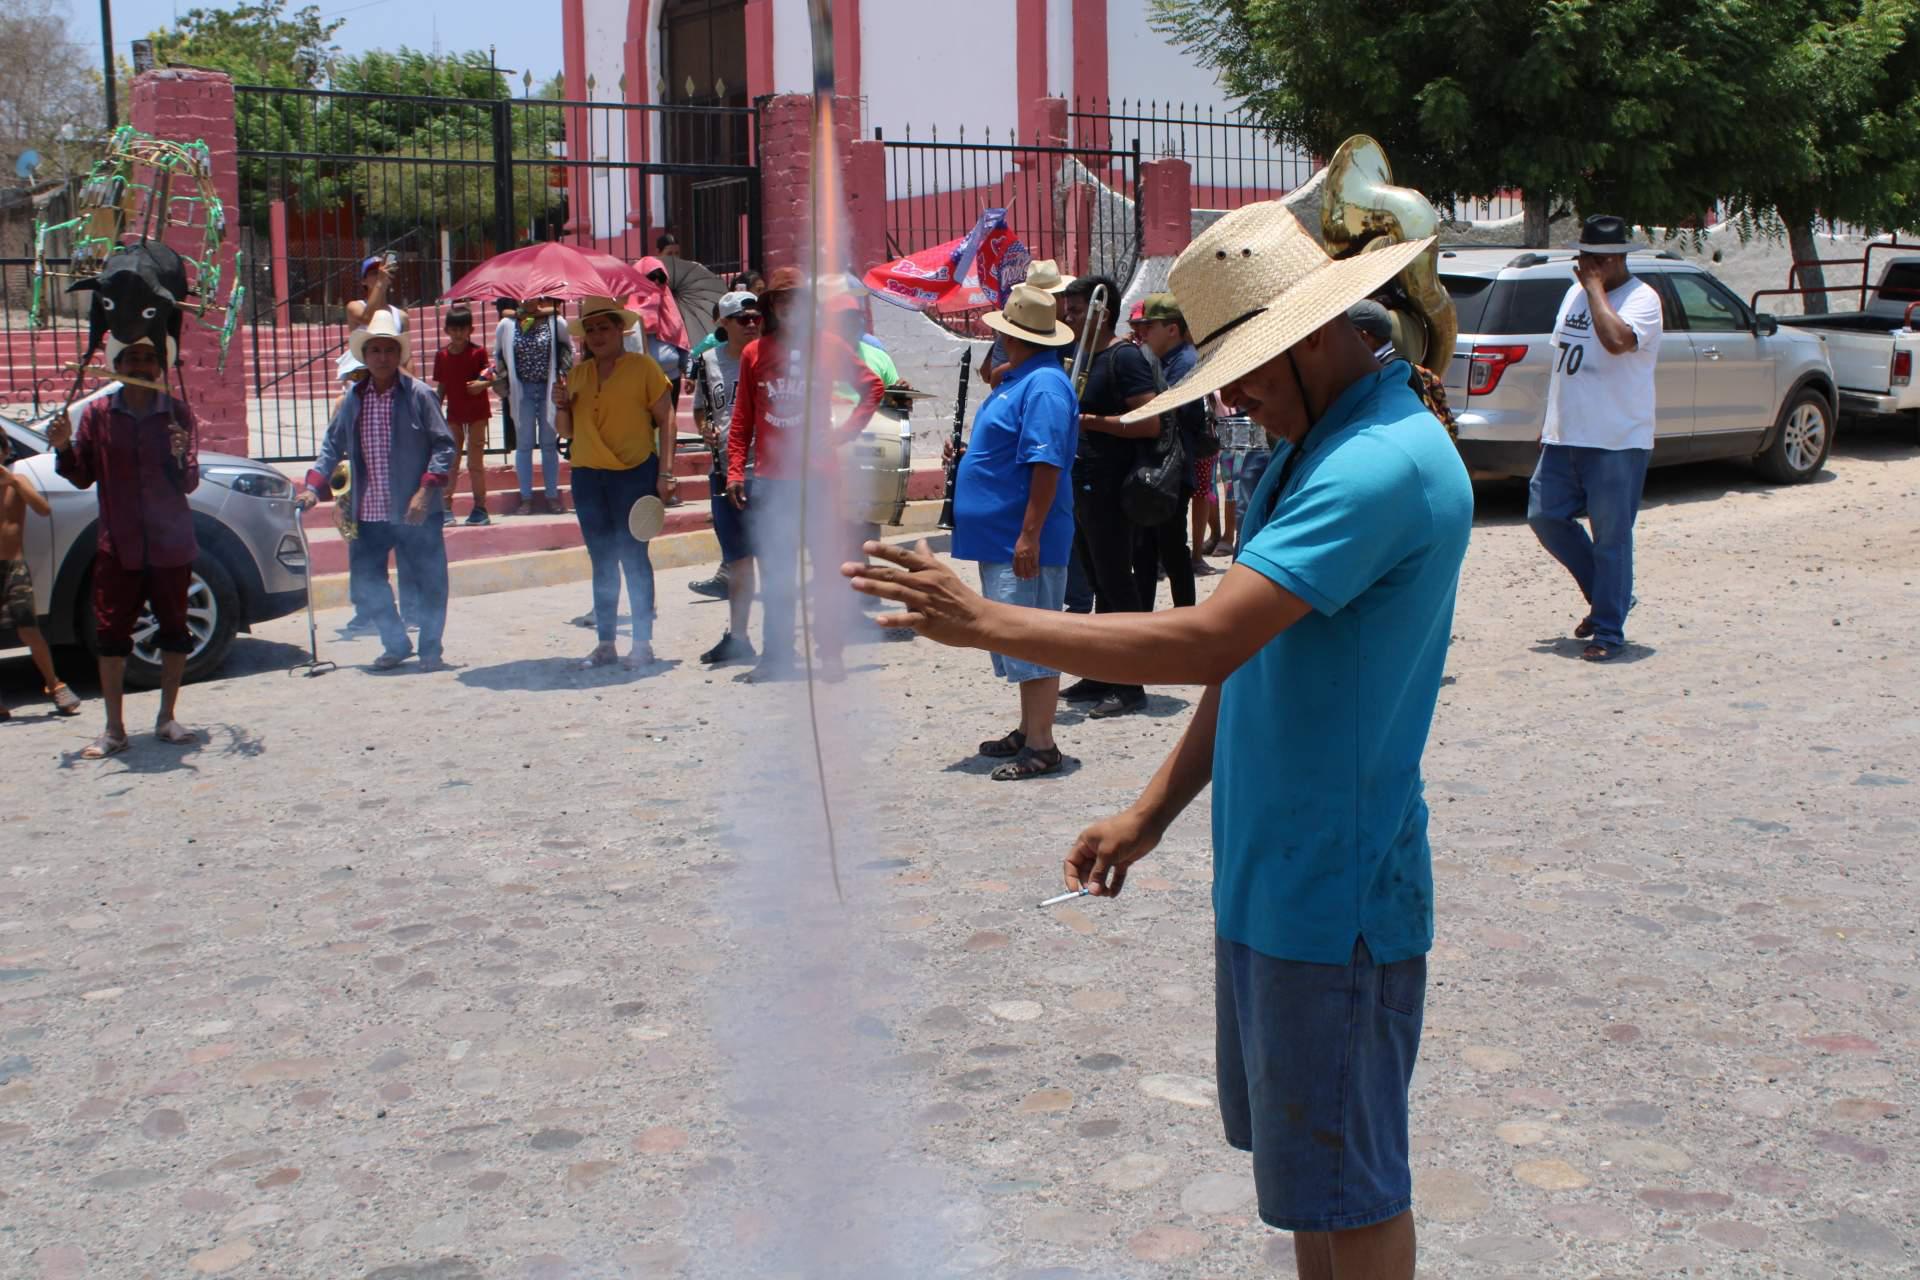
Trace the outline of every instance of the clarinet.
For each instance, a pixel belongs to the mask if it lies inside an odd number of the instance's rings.
[[[938,528],[949,530],[955,528],[954,507],[958,468],[966,450],[963,434],[968,395],[972,352],[969,348],[962,354],[951,441],[952,458],[946,466],[944,503],[938,522]]]

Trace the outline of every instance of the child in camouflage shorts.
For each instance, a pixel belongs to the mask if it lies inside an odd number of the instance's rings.
[[[28,478],[0,462],[0,627],[14,630],[29,649],[59,715],[77,715],[81,709],[80,699],[57,677],[47,643],[38,627],[32,577],[24,557],[24,522],[28,511],[43,518],[50,515],[50,506]],[[0,705],[0,720],[9,719],[11,713]]]

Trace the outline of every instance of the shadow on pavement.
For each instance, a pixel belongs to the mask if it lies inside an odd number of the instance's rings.
[[[526,659],[457,671],[457,679],[464,685],[487,690],[541,692],[624,685],[661,676],[683,665],[680,659],[659,659],[637,670],[629,670],[617,664],[583,671],[578,669],[579,657]]]
[[[1530,647],[1532,652],[1550,655],[1566,659],[1583,660],[1581,655],[1589,642],[1571,637],[1555,637],[1540,640]],[[1598,666],[1616,666],[1633,664],[1653,657],[1658,651],[1655,647],[1629,641],[1622,646],[1619,652],[1606,661],[1592,664]]]

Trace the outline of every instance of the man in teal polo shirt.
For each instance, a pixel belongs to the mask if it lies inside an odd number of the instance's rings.
[[[1415,1256],[1408,1157],[1408,1090],[1421,1031],[1433,905],[1420,761],[1437,699],[1472,508],[1470,483],[1446,432],[1410,388],[1404,362],[1380,366],[1344,314],[1431,247],[1427,240],[1333,262],[1278,203],[1236,210],[1203,233],[1176,262],[1170,283],[1195,336],[1201,360],[1179,384],[1129,416],[1155,414],[1216,391],[1282,443],[1251,502],[1236,563],[1199,607],[1154,614],[1065,615],[1009,608],[981,599],[927,552],[867,546],[888,564],[846,566],[857,589],[901,603],[906,612],[884,620],[942,642],[981,648],[1111,683],[1203,684],[1207,689],[1182,739],[1133,806],[1086,829],[1065,861],[1066,886],[1111,896],[1198,792],[1212,782],[1218,1074],[1227,1141],[1252,1154],[1262,1220],[1295,1234],[1298,1275],[1309,1280],[1412,1280]]]

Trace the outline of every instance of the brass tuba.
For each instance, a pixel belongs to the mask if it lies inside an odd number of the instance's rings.
[[[1322,202],[1321,236],[1327,252],[1335,258],[1437,234],[1439,221],[1435,210],[1420,192],[1392,184],[1392,173],[1382,147],[1370,136],[1356,135],[1342,143],[1327,166]],[[1394,279],[1400,295],[1388,305],[1394,321],[1396,351],[1404,358],[1444,376],[1454,350],[1459,326],[1451,298],[1438,279],[1438,245],[1423,253]]]
[[[357,521],[353,516],[351,504],[351,468],[348,460],[343,458],[338,462],[329,479],[333,500],[343,508],[340,526],[343,538],[354,539],[358,533]]]

